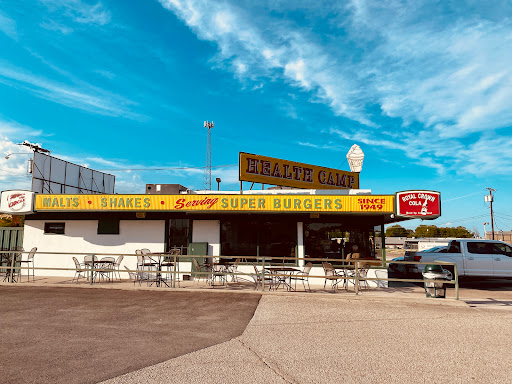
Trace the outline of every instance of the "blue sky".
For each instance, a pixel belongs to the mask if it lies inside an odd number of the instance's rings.
[[[23,152],[15,143],[28,140],[51,150],[55,156],[116,174],[118,193],[143,193],[145,183],[180,183],[196,190],[202,187],[202,170],[197,168],[159,171],[114,171],[120,169],[204,166],[206,139],[204,120],[214,120],[212,165],[236,164],[241,151],[348,170],[345,155],[352,144],[358,143],[366,154],[360,186],[384,194],[409,189],[430,189],[442,191],[443,215],[435,225],[461,225],[482,230],[489,212],[483,200],[486,186],[496,188],[497,228],[504,230],[512,229],[512,210],[508,202],[512,197],[512,2],[495,0],[492,7],[480,1],[365,1],[149,0],[136,2],[116,1],[54,0],[26,1],[0,1],[0,153]],[[29,188],[29,178],[25,172],[26,155],[14,155],[8,160],[0,159],[0,189]],[[213,178],[221,176],[223,189],[237,190],[237,165],[214,169]],[[411,228],[422,223],[416,219],[405,224]]]

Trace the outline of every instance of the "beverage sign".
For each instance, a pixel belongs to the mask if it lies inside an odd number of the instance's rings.
[[[396,194],[397,214],[399,216],[426,219],[435,219],[441,215],[441,209],[440,192],[430,191],[403,191]]]
[[[1,195],[0,204],[0,211],[5,213],[18,215],[23,214],[33,213],[33,199],[34,193],[29,191],[2,191]]]
[[[359,175],[358,173],[300,163],[274,158],[240,152],[239,157],[239,180],[258,183],[307,189],[359,189]]]

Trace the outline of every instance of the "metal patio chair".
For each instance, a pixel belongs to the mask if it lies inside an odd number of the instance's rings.
[[[250,276],[254,279],[255,285],[255,289],[256,291],[259,287],[259,286],[263,284],[268,285],[270,290],[272,290],[274,286],[274,280],[272,277],[265,274],[263,278],[262,276],[262,272],[258,271],[258,270],[255,264],[252,264],[253,268],[254,268],[255,274]]]
[[[27,281],[31,280],[30,279],[30,264],[32,264],[32,273],[33,281],[35,281],[35,265],[34,260],[35,254],[37,251],[37,247],[33,247],[30,251],[28,255],[26,260],[22,260],[21,257],[18,261],[20,264],[20,266],[25,265],[27,266]]]
[[[98,260],[97,256],[93,255],[88,255],[84,256],[84,261],[83,265],[87,270],[87,275],[88,277],[91,267],[93,267],[93,269],[91,279],[95,280],[93,279],[97,276],[96,275],[95,269],[99,268],[97,267]]]
[[[79,279],[81,277],[87,278],[85,273],[88,271],[85,267],[84,269],[84,264],[81,264],[76,257],[73,256],[72,258],[74,262],[75,266],[75,275],[72,280],[72,282],[75,282],[75,278],[77,283]]]
[[[323,262],[322,264],[324,271],[325,276],[324,285],[324,289],[325,289],[327,281],[331,281],[331,287],[333,290],[337,289],[339,281],[343,279],[343,275],[338,274],[332,264],[327,262]]]
[[[192,261],[194,268],[199,276],[196,275],[195,278],[197,278],[197,285],[198,285],[201,278],[208,284],[210,279],[210,275],[211,273],[210,269],[204,266],[201,266],[195,258],[192,258]]]
[[[98,265],[100,270],[98,273],[101,281],[104,279],[112,282],[113,280],[113,275],[115,272],[115,267],[116,259],[113,257],[108,256],[110,257],[105,257],[98,261]]]
[[[125,256],[121,255],[117,258],[117,259],[114,265],[114,275],[116,271],[117,272],[119,280],[121,280],[120,269],[120,265]]]
[[[290,278],[295,281],[295,287],[294,289],[296,290],[297,281],[302,281],[304,288],[305,291],[306,289],[305,283],[307,282],[308,287],[308,291],[311,291],[309,283],[309,275],[313,265],[312,262],[308,262],[305,266],[303,271],[299,271],[296,273],[291,275]]]

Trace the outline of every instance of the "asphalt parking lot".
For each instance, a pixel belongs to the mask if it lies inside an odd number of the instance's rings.
[[[461,301],[368,297],[348,298],[340,295],[263,295],[254,316],[241,336],[229,341],[109,380],[104,384],[159,383],[286,383],[397,383],[509,383],[512,376],[509,341],[512,337],[512,312],[471,308]]]
[[[418,285],[409,290],[367,291],[358,296],[342,291],[338,293],[237,292],[205,290],[149,290],[30,286],[0,286],[0,303],[2,383],[94,383],[104,381],[109,384],[178,382],[183,383],[319,383],[342,382],[356,383],[451,382],[459,383],[478,382],[509,383],[512,372],[509,356],[509,343],[512,331],[512,280],[469,281],[465,280],[461,288],[462,300],[424,298]]]
[[[0,383],[94,383],[171,359],[175,357],[227,341],[242,334],[253,315],[260,298],[258,294],[174,291],[130,291],[106,289],[96,289],[5,286],[0,286],[0,339],[1,372]]]

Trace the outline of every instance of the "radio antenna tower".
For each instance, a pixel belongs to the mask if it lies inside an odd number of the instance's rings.
[[[214,126],[214,122],[204,121],[204,127],[208,129],[207,136],[207,142],[205,162],[205,169],[203,183],[203,189],[207,190],[211,190],[211,130]]]

